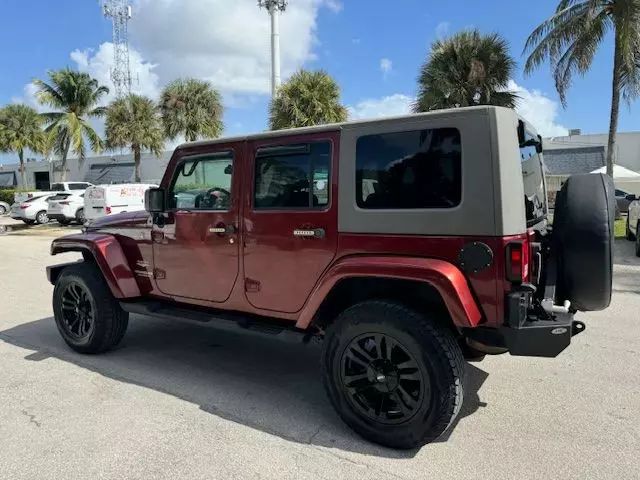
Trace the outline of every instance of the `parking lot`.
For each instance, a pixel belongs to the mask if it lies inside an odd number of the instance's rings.
[[[285,339],[216,330],[213,325],[183,324],[133,315],[127,336],[118,349],[103,356],[83,356],[70,352],[56,331],[51,312],[51,287],[45,277],[44,266],[73,259],[74,255],[49,257],[49,243],[55,236],[75,229],[50,226],[4,233],[0,238],[0,473],[6,479],[116,478],[265,479],[347,478],[352,479],[443,479],[640,478],[640,297],[640,261],[633,255],[631,242],[617,240],[613,305],[606,311],[579,316],[588,329],[557,359],[519,358],[503,355],[468,365],[469,385],[463,411],[454,429],[438,442],[413,451],[392,451],[363,441],[341,423],[326,399],[319,377],[318,344],[304,345]]]

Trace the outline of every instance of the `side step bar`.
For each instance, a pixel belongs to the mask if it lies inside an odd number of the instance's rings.
[[[121,301],[119,306],[129,313],[158,317],[171,320],[184,320],[205,323],[211,322],[217,328],[224,330],[236,330],[241,328],[268,335],[282,335],[299,337],[304,336],[305,341],[312,337],[310,333],[292,327],[277,319],[266,318],[233,312],[200,308],[167,303],[160,301]]]

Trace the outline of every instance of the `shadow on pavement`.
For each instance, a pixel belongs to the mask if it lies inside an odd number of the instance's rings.
[[[66,361],[113,379],[156,390],[199,405],[203,411],[296,442],[323,446],[388,458],[412,458],[418,451],[396,451],[372,444],[360,438],[342,423],[327,399],[321,382],[319,363],[320,346],[314,342],[308,345],[285,338],[264,336],[248,332],[219,330],[208,325],[166,321],[140,316],[132,316],[127,334],[121,345],[116,350],[100,356],[80,355],[73,352],[63,342],[56,329],[53,317],[28,323],[0,332],[0,338],[8,343],[35,351],[24,358],[31,361],[39,361],[52,357]],[[483,404],[477,395],[488,374],[475,366],[467,363],[467,391],[461,413],[452,429],[439,442],[447,441],[451,431],[461,419],[474,413]]]

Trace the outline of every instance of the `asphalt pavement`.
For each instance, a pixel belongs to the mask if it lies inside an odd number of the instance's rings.
[[[632,244],[622,240],[616,244],[615,292],[612,306],[606,311],[579,315],[588,327],[557,359],[520,358],[503,355],[468,364],[468,389],[462,413],[454,428],[441,440],[413,451],[393,451],[366,442],[344,426],[329,404],[319,379],[319,347],[276,337],[218,330],[211,325],[179,323],[133,315],[127,335],[117,350],[101,356],[84,356],[70,352],[56,331],[51,310],[52,287],[46,282],[44,266],[76,258],[75,254],[49,257],[49,242],[58,231],[50,227],[33,231],[22,230],[0,236],[0,478],[13,479],[436,479],[640,479],[640,259],[633,257]]]

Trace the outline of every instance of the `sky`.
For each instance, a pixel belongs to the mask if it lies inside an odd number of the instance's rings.
[[[342,90],[342,102],[349,107],[351,118],[368,118],[407,113],[416,93],[416,81],[420,67],[426,59],[432,42],[466,28],[477,28],[484,32],[498,32],[506,38],[518,66],[509,85],[522,97],[518,109],[545,136],[565,135],[570,128],[580,128],[585,133],[602,133],[608,130],[612,63],[612,37],[607,38],[586,77],[576,77],[569,93],[566,108],[561,107],[547,64],[528,77],[521,72],[525,60],[522,51],[527,35],[555,10],[557,0],[520,1],[506,0],[452,0],[446,3],[427,0],[289,0],[289,6],[281,20],[282,73],[284,80],[298,68],[324,69],[338,81]],[[135,92],[156,98],[167,83],[179,77],[194,77],[208,80],[222,92],[225,108],[225,136],[266,130],[270,85],[270,43],[268,14],[258,9],[256,0],[131,0],[133,16],[129,26],[131,61]],[[103,18],[98,0],[3,0],[0,21],[0,105],[13,102],[24,102],[43,110],[34,99],[33,78],[45,78],[48,70],[70,67],[88,72],[108,86],[112,52],[110,20]],[[621,108],[620,131],[640,131],[640,102]]]

